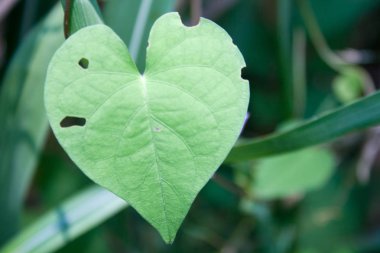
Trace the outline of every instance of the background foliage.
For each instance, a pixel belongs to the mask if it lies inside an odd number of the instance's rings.
[[[155,230],[122,201],[89,181],[68,158],[49,131],[42,100],[42,94],[46,68],[51,56],[63,41],[63,12],[60,4],[52,0],[0,1],[0,238],[0,252],[249,252],[380,252],[379,162],[380,136],[378,127],[351,133],[355,130],[374,126],[380,122],[380,94],[369,95],[380,85],[380,0],[212,0],[206,1],[142,0],[106,0],[99,4],[104,22],[113,28],[131,49],[140,69],[144,68],[145,50],[148,31],[155,19],[164,13],[177,9],[186,25],[195,24],[200,14],[213,20],[227,30],[245,57],[247,66],[242,75],[251,82],[250,115],[237,148],[232,151],[226,162],[198,196],[173,245],[165,245]],[[88,4],[96,1],[76,0],[77,4]]]

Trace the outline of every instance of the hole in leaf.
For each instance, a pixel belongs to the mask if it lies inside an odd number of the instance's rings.
[[[87,69],[89,65],[89,60],[85,58],[81,58],[78,63],[83,69]]]
[[[246,80],[250,79],[249,78],[248,68],[247,67],[243,67],[241,70],[241,78]]]
[[[67,116],[60,122],[60,126],[63,128],[66,128],[74,126],[79,126],[83,127],[86,123],[86,119],[82,117]]]

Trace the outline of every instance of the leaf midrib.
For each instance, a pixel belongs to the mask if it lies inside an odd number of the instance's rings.
[[[164,194],[164,190],[162,185],[163,181],[161,174],[159,170],[158,161],[158,156],[156,151],[155,136],[152,130],[153,125],[152,122],[152,113],[149,104],[149,99],[148,88],[147,83],[145,78],[142,74],[140,78],[141,84],[142,94],[144,103],[144,107],[146,108],[148,114],[149,126],[149,132],[151,136],[151,145],[153,150],[155,162],[154,165],[159,182],[161,195],[161,200],[163,208],[164,217],[166,226],[167,234],[169,236],[171,235],[170,231],[169,222],[167,215],[166,203],[165,201]]]

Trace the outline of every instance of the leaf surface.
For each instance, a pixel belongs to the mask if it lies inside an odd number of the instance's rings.
[[[302,194],[306,192],[317,188],[323,185],[329,178],[334,168],[334,159],[332,155],[327,149],[320,148],[310,148],[271,157],[260,160],[254,170],[254,179],[253,192],[255,196],[261,199],[270,199],[290,196],[297,194]]]
[[[241,69],[245,64],[241,54],[225,31],[211,21],[204,19],[195,27],[184,27],[177,13],[169,13],[157,20],[150,33],[145,74],[141,75],[123,43],[112,30],[101,24],[82,29],[70,37],[54,56],[48,71],[45,92],[45,102],[50,123],[57,138],[71,158],[87,176],[127,201],[158,230],[166,242],[172,242],[178,229],[196,196],[225,158],[238,137],[244,121],[249,98],[248,82],[241,79]]]

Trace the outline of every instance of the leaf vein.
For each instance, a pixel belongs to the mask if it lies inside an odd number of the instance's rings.
[[[209,105],[200,99],[196,97],[190,92],[189,91],[178,86],[173,83],[166,81],[162,81],[154,80],[155,83],[157,83],[171,87],[176,89],[182,92],[191,97],[195,100],[199,102],[203,107],[207,109],[212,116],[214,121],[216,123],[217,129],[218,127],[217,120],[213,112],[213,111]]]
[[[159,74],[161,74],[169,71],[178,70],[189,68],[201,68],[210,70],[215,72],[219,74],[228,80],[234,90],[236,90],[237,87],[233,84],[236,83],[227,75],[217,69],[207,65],[178,65],[174,67],[173,67],[150,73],[148,74],[151,76],[156,76]]]

